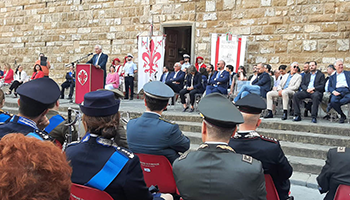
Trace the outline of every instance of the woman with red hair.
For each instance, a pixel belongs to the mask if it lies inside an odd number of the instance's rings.
[[[27,137],[19,133],[5,135],[0,141],[0,196],[2,200],[68,200],[70,195],[71,180],[70,179],[72,170],[67,161],[65,154],[62,154],[61,150],[51,142],[38,140],[37,138],[31,137]]]

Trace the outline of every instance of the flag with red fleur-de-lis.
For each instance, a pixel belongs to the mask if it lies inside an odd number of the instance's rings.
[[[162,74],[164,63],[165,41],[165,36],[154,36],[152,37],[139,37],[138,42],[138,92],[143,88],[144,84],[150,81],[160,80]]]

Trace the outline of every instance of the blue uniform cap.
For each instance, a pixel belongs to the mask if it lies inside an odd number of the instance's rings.
[[[59,87],[55,81],[49,78],[43,77],[45,78],[36,79],[23,84],[17,89],[17,93],[20,95],[20,99],[23,101],[28,102],[34,102],[45,105],[49,105],[54,103],[59,99],[60,95],[60,91]]]
[[[267,108],[266,103],[262,97],[256,94],[252,93],[251,93],[237,101],[235,104],[241,112],[253,114],[259,114],[264,110]]]
[[[151,81],[153,82],[146,83],[143,87],[144,93],[148,96],[157,99],[163,100],[167,100],[175,95],[172,89],[168,86],[162,82],[158,81]]]
[[[100,117],[108,116],[116,114],[119,110],[120,100],[116,100],[113,92],[109,91],[105,91],[99,90],[101,91],[96,91],[90,92],[84,95],[84,101],[80,106],[81,111],[87,116]]]
[[[212,93],[202,98],[199,103],[198,108],[203,118],[208,122],[216,126],[224,128],[235,128],[237,124],[240,124],[244,122],[243,116],[242,115],[238,109],[234,106],[234,104],[223,95],[219,93]]]

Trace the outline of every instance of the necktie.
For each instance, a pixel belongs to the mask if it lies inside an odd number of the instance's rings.
[[[216,79],[217,77],[218,79],[220,75],[220,71],[218,71]]]

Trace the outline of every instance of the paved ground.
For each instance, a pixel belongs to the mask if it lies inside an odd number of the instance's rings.
[[[308,188],[303,186],[293,185],[291,187],[291,195],[294,196],[295,200],[321,200],[324,198],[325,194],[323,194],[321,195],[317,189]]]

